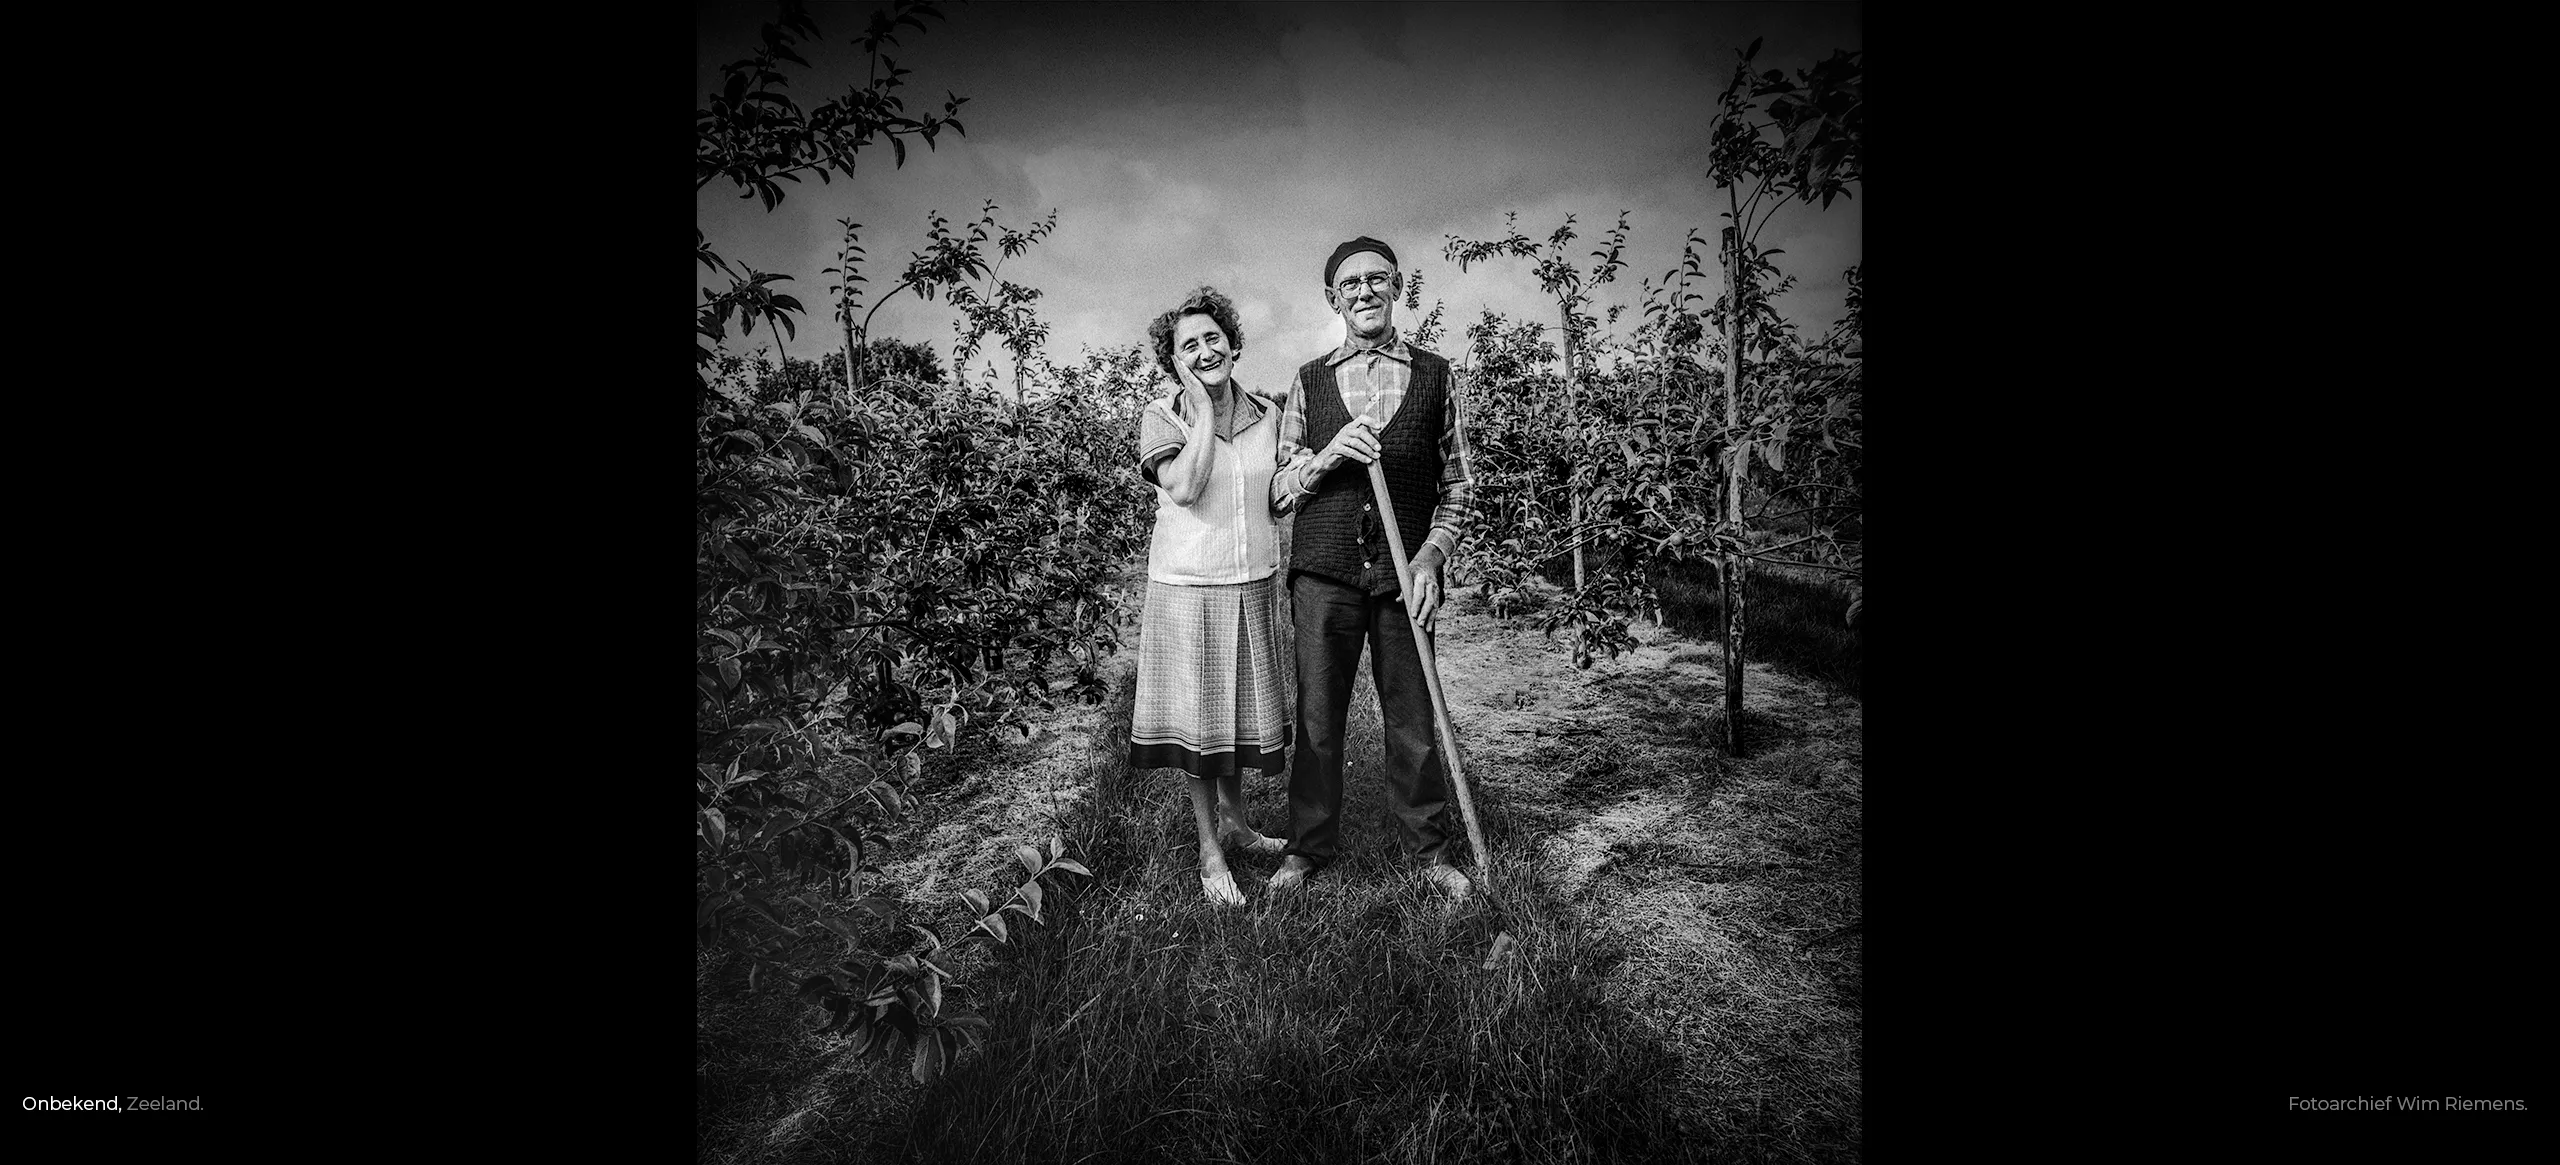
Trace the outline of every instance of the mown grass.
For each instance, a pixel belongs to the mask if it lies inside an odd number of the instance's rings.
[[[1733,818],[1784,806],[1768,857],[1788,867],[1740,866],[1707,887],[1676,888],[1693,853],[1635,842],[1613,863],[1621,897],[1635,896],[1639,917],[1598,918],[1589,900],[1559,895],[1536,838],[1586,814],[1574,806],[1673,779],[1660,758],[1599,742],[1552,756],[1560,800],[1505,797],[1476,786],[1495,871],[1493,890],[1453,910],[1422,885],[1392,845],[1384,817],[1375,704],[1364,680],[1353,699],[1343,857],[1296,896],[1273,898],[1262,887],[1276,860],[1235,859],[1250,905],[1222,911],[1202,902],[1188,800],[1169,773],[1127,770],[1112,728],[1092,752],[1095,793],[1064,821],[1072,846],[1099,877],[1076,894],[1050,898],[1050,923],[963,969],[967,1004],[994,1022],[993,1038],[929,1089],[905,1080],[904,1060],[843,1072],[772,1003],[737,1002],[715,1015],[734,1067],[719,1145],[697,1144],[702,1159],[778,1161],[940,1161],[1523,1162],[1855,1160],[1859,1137],[1855,1020],[1856,941],[1800,952],[1796,930],[1855,916],[1855,902],[1818,902],[1857,870],[1796,868],[1839,843],[1812,826],[1815,790],[1701,751],[1686,813]],[[1252,821],[1269,833],[1286,829],[1282,781],[1248,777]],[[1494,972],[1481,966],[1499,932],[1518,943]],[[1125,729],[1130,693],[1122,689],[1105,724]],[[827,1080],[832,1097],[810,1103],[809,1081]],[[706,1043],[698,989],[698,1050]]]
[[[1200,898],[1187,802],[1165,773],[1108,767],[1080,830],[1101,881],[1056,923],[1059,950],[1007,966],[1004,1001],[988,1009],[1006,1035],[960,1068],[918,1106],[910,1146],[919,1161],[1602,1161],[1676,1158],[1703,1130],[1685,1127],[1659,1082],[1678,1057],[1602,997],[1601,983],[1624,949],[1577,926],[1569,906],[1542,895],[1527,863],[1496,861],[1496,893],[1450,910],[1388,845],[1375,778],[1375,709],[1353,722],[1352,795],[1346,798],[1345,854],[1297,896],[1273,899],[1260,888],[1276,862],[1238,862],[1252,904],[1242,910],[1214,910]],[[1279,783],[1254,780],[1257,824],[1281,830]],[[1494,973],[1480,968],[1499,931],[1519,944]],[[1496,854],[1519,851],[1488,835]]]

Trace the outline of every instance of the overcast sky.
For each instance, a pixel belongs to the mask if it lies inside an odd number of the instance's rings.
[[[1205,283],[1238,302],[1246,341],[1238,378],[1259,389],[1341,342],[1343,327],[1321,301],[1322,263],[1336,243],[1363,233],[1390,243],[1402,268],[1425,274],[1424,311],[1444,300],[1442,354],[1462,359],[1465,329],[1485,308],[1555,322],[1526,259],[1479,264],[1463,275],[1441,256],[1444,237],[1499,238],[1506,212],[1538,243],[1573,213],[1581,267],[1623,209],[1631,220],[1627,270],[1595,300],[1629,305],[1615,332],[1632,330],[1642,278],[1662,279],[1692,227],[1713,239],[1724,201],[1705,176],[1707,118],[1741,47],[1764,37],[1753,67],[1798,70],[1840,49],[1862,49],[1858,4],[1018,3],[942,3],[946,16],[890,51],[907,75],[908,113],[940,110],[946,91],[965,96],[964,127],[893,169],[886,145],[864,149],[855,179],[791,184],[774,212],[720,179],[697,192],[697,223],[726,258],[795,277],[781,286],[812,309],[787,347],[799,359],[840,348],[825,295],[843,216],[862,223],[868,310],[923,241],[928,210],[967,222],[992,198],[1001,223],[1024,226],[1056,209],[1056,233],[1001,269],[1001,278],[1041,289],[1051,359],[1071,363],[1080,350],[1144,342],[1147,321]],[[1827,210],[1791,207],[1760,237],[1799,285],[1778,304],[1812,336],[1843,311],[1842,269],[1860,262],[1863,185]],[[878,3],[812,4],[824,40],[797,48],[814,68],[785,67],[793,98],[809,109],[860,79],[865,61],[851,42]],[[773,4],[707,4],[698,9],[694,107],[719,85],[718,65],[749,56]],[[926,341],[948,362],[956,312],[901,291],[873,319],[871,335]],[[726,284],[696,263],[696,287]]]

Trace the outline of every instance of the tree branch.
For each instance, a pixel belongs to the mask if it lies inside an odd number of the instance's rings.
[[[1770,564],[1836,572],[1862,579],[1862,568],[1857,568],[1787,559],[1766,559]],[[1740,557],[1761,557],[1755,554],[1745,554]]]
[[[1788,541],[1750,550],[1735,551],[1735,553],[1747,557],[1760,557],[1785,548],[1820,538],[1822,534],[1809,534]]]
[[[1747,236],[1750,241],[1756,243],[1757,234],[1766,227],[1777,211],[1795,199],[1795,195],[1791,192],[1782,194],[1777,200],[1771,203],[1767,211],[1756,225],[1752,227]]]
[[[913,280],[903,280],[892,287],[875,302],[870,311],[866,313],[861,324],[856,330],[857,338],[867,343],[869,322],[877,312],[898,291],[913,288]]]
[[[1862,505],[1852,505],[1840,504],[1812,506],[1769,516],[1766,512],[1768,502],[1764,501],[1762,509],[1749,516],[1755,519],[1768,518],[1775,519],[1828,510],[1841,509],[1862,509]]]
[[[1764,497],[1763,510],[1780,497],[1799,489],[1828,489],[1838,492],[1851,492],[1848,487],[1821,482],[1798,482],[1786,486]]]

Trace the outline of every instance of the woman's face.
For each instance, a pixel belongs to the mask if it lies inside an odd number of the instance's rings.
[[[1214,317],[1207,314],[1185,315],[1178,323],[1173,338],[1173,357],[1177,364],[1190,369],[1206,388],[1221,388],[1230,382],[1236,357],[1231,341]]]

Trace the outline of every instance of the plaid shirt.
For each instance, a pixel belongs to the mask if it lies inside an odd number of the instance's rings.
[[[1411,376],[1411,352],[1399,332],[1391,331],[1381,343],[1365,346],[1349,339],[1325,359],[1333,367],[1343,403],[1352,415],[1372,415],[1382,426],[1399,408]],[[1439,499],[1424,545],[1437,547],[1445,560],[1451,560],[1473,514],[1474,489],[1468,445],[1454,380],[1446,393],[1439,442],[1443,466]],[[1293,382],[1282,409],[1277,450],[1280,466],[1272,481],[1272,507],[1274,514],[1287,514],[1315,493],[1320,479],[1311,471],[1318,451],[1307,447],[1305,402]]]

